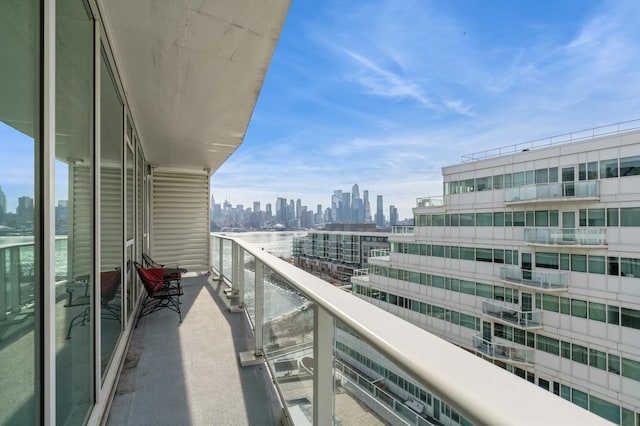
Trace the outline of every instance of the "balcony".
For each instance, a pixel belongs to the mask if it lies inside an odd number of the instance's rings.
[[[514,326],[521,329],[535,329],[542,328],[542,310],[526,311],[522,311],[509,306],[486,300],[482,304],[482,313],[503,323]]]
[[[606,248],[606,232],[605,228],[526,228],[524,231],[524,241],[531,245],[542,246],[555,246],[585,248]]]
[[[372,249],[370,252],[369,259],[376,258],[389,258],[389,249]]]
[[[583,181],[556,183],[536,184],[504,189],[504,202],[509,205],[556,202],[569,201],[595,201],[599,200],[600,194],[600,182],[596,180],[590,181]]]
[[[354,270],[354,274],[351,278],[355,278],[358,280],[369,282],[369,272],[368,268],[364,268],[366,269],[360,269]]]
[[[504,282],[511,284],[516,284],[543,291],[551,292],[560,291],[566,291],[568,287],[568,282],[569,274],[566,272],[558,272],[552,271],[546,272],[524,270],[512,267],[500,267],[500,279]]]
[[[392,229],[392,234],[397,235],[413,235],[414,233],[414,227],[412,226],[393,226]]]
[[[174,313],[161,311],[142,320],[134,333],[107,424],[276,424],[287,423],[299,425],[362,424],[440,424],[432,419],[437,400],[474,424],[542,424],[563,423],[606,424],[604,420],[476,356],[323,281],[256,247],[231,237],[213,236],[211,243],[212,275],[184,279],[183,323],[178,325]],[[516,363],[532,363],[532,351],[476,341],[478,350],[486,355]],[[529,403],[547,408],[523,414],[518,402],[525,395]],[[406,390],[405,383],[411,383],[412,394]]]
[[[421,197],[416,199],[416,207],[421,208],[440,208],[444,205],[442,196],[434,196],[430,197]]]
[[[515,345],[493,342],[483,339],[481,334],[477,334],[473,336],[472,335],[473,345],[476,351],[492,359],[511,363],[529,365],[533,365],[535,352],[533,349],[513,346]],[[502,396],[506,393],[502,392]]]

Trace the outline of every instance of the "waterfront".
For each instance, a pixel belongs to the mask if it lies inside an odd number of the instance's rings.
[[[278,257],[285,259],[289,259],[292,255],[292,246],[293,238],[303,237],[307,235],[307,231],[259,231],[257,232],[227,233],[222,233],[222,235],[226,235],[238,238],[255,245],[268,252]]]

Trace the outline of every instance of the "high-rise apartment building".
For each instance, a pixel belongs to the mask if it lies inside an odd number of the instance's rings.
[[[278,197],[276,203],[276,219],[277,223],[279,223],[283,225],[286,225],[288,219],[287,210],[288,210],[287,206],[287,202],[286,198]]]
[[[390,205],[390,213],[389,218],[390,226],[396,226],[398,222],[398,213],[397,209],[394,205]]]
[[[477,160],[470,156],[464,163],[443,168],[444,196],[419,199],[414,212],[414,231],[390,234],[390,255],[370,259],[369,277],[352,279],[355,294],[535,384],[621,425],[640,425],[640,143],[640,130],[563,144],[514,150],[512,154]]]
[[[385,225],[385,218],[383,212],[383,196],[378,194],[377,199],[377,205],[375,222],[378,227],[384,227]]]
[[[369,198],[369,191],[367,190],[363,190],[363,194],[364,216],[364,223],[370,223],[372,222],[370,205]]]
[[[16,210],[16,214],[22,219],[26,221],[30,221],[33,220],[34,206],[34,202],[33,198],[27,196],[23,196],[18,198],[18,206]]]

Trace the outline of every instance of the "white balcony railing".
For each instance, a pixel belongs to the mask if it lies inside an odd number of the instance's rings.
[[[584,181],[527,185],[518,187],[508,188],[504,190],[504,201],[508,203],[513,203],[531,201],[564,200],[570,200],[578,198],[598,199],[600,195],[600,182],[596,180]]]
[[[339,386],[337,382],[344,377],[345,368],[338,368],[336,354],[337,336],[347,334],[363,344],[352,350],[366,351],[365,344],[385,359],[376,358],[377,371],[400,372],[416,386],[410,389],[417,396],[397,395],[391,393],[404,391],[397,373],[382,375],[375,382],[396,401],[406,401],[399,406],[416,411],[417,406],[423,408],[413,424],[426,424],[436,404],[431,405],[432,397],[442,401],[470,422],[480,425],[607,424],[605,420],[514,375],[392,314],[382,310],[240,239],[214,234],[211,239],[211,263],[214,277],[229,285],[233,304],[243,310],[252,324],[255,335],[254,355],[264,357],[289,419],[295,424],[313,424],[317,425],[350,424],[351,416],[374,405],[372,398],[387,398],[371,392],[366,393],[367,400],[341,411],[338,406],[345,391],[353,399],[365,398],[361,391],[364,386]],[[515,362],[530,362],[528,352],[511,349],[508,356]],[[501,347],[487,342],[487,351],[498,358]],[[545,407],[545,410],[523,410],[523,400],[531,407]],[[363,360],[369,354],[360,352],[356,357]],[[349,365],[350,369],[357,372],[359,365]]]
[[[565,246],[601,246],[606,245],[605,239],[606,235],[605,228],[524,228],[524,241],[531,244],[539,244]]]
[[[384,257],[388,257],[389,255],[389,249],[372,249],[370,252],[369,258]]]
[[[405,235],[413,235],[414,231],[414,227],[412,226],[393,226],[392,229],[392,234]]]
[[[553,271],[545,272],[525,270],[513,267],[500,267],[500,276],[501,280],[522,285],[529,287],[534,287],[543,290],[565,290],[568,286],[568,280],[569,274],[566,272],[557,272]]]
[[[513,345],[489,341],[484,339],[481,334],[477,334],[472,337],[474,348],[479,352],[493,359],[524,364],[534,364],[534,360],[535,350],[527,348],[519,347]]]
[[[429,197],[421,197],[416,199],[416,207],[442,207],[443,205],[443,197],[441,196],[433,196]]]
[[[482,304],[482,313],[513,325],[519,328],[538,328],[542,326],[542,310],[522,311],[518,309],[491,301],[485,300]]]

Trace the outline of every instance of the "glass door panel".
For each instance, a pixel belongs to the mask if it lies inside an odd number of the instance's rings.
[[[94,312],[92,308],[95,298],[93,218],[94,190],[93,130],[94,124],[94,19],[88,15],[82,0],[57,0],[56,5],[56,107],[55,165],[56,179],[55,183],[56,205],[55,212],[56,258],[55,270],[56,284],[56,423],[67,425],[83,424],[93,404],[94,372]]]
[[[101,57],[100,84],[101,97],[100,114],[101,123],[100,128],[101,135],[100,158],[100,198],[101,246],[100,269],[101,273],[98,290],[100,298],[101,314],[101,365],[103,378],[121,333],[123,295],[122,291],[123,251],[123,233],[122,194],[123,187],[122,170],[123,136],[123,105],[118,94],[116,86],[107,63],[106,55],[103,50]]]

